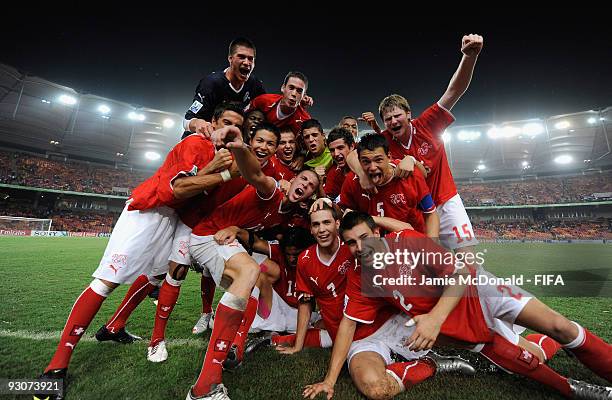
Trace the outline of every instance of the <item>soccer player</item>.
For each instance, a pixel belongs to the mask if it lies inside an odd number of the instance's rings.
[[[359,134],[358,127],[358,119],[352,116],[344,116],[340,121],[338,125],[338,127],[343,128],[350,132],[355,142],[356,139],[357,140]]]
[[[285,214],[299,202],[304,201],[314,194],[319,185],[318,176],[311,171],[303,171],[293,180],[286,195],[279,190],[276,180],[263,174],[257,159],[236,132],[215,132],[211,136],[212,142],[218,146],[226,145],[231,151],[244,178],[251,185],[236,196],[219,207],[193,229],[189,246],[192,257],[208,270],[217,285],[225,287],[226,291],[220,300],[215,313],[215,321],[200,375],[188,394],[187,399],[227,399],[227,390],[222,383],[222,367],[230,347],[242,323],[250,324],[256,313],[259,293],[254,287],[260,272],[260,267],[237,240],[220,246],[213,237],[218,231],[229,226],[235,225],[244,229],[256,231],[280,224]]]
[[[295,171],[292,166],[297,154],[297,149],[296,134],[288,127],[281,128],[281,137],[275,157],[278,173],[281,179],[289,181],[295,176]]]
[[[215,155],[215,148],[211,142],[198,135],[183,140],[172,149],[157,172],[134,190],[115,226],[99,266],[93,275],[93,281],[78,297],[69,315],[54,356],[42,376],[46,378],[64,379],[74,349],[104,301],[118,285],[138,281],[138,285],[132,285],[126,297],[111,321],[112,324],[125,309],[131,297],[145,296],[153,287],[162,283],[154,277],[167,270],[169,254],[177,221],[177,212],[191,197],[224,181],[221,173],[212,174],[206,169]],[[230,131],[236,135],[243,122],[242,110],[227,104],[221,114],[218,134]],[[121,326],[106,331],[110,339],[129,343],[135,339]]]
[[[389,151],[387,140],[381,135],[375,134],[370,134],[363,137],[357,146],[357,152],[361,167],[378,190],[377,194],[367,194],[360,186],[359,178],[354,174],[349,174],[349,178],[345,179],[338,202],[341,207],[366,212],[372,215],[384,216],[410,223],[417,231],[425,233],[430,237],[438,237],[439,221],[435,205],[424,178],[418,168],[409,176],[402,178],[395,177],[396,165],[391,163],[387,155]]]
[[[354,149],[355,145],[354,137],[346,128],[334,128],[329,133],[327,139],[327,145],[334,162],[333,166],[328,170],[325,181],[324,189],[326,196],[332,199],[336,199],[340,194],[346,175],[351,172],[346,162],[347,155]]]
[[[289,72],[286,76],[281,87],[281,94],[267,94],[258,96],[252,100],[247,110],[248,111],[255,109],[262,111],[266,117],[266,121],[273,124],[279,128],[288,127],[297,135],[300,133],[303,122],[311,118],[309,114],[301,103],[302,103],[308,87],[308,80],[305,75],[300,72]]]
[[[189,251],[190,235],[194,226],[219,206],[235,197],[246,187],[247,183],[242,177],[236,177],[222,186],[208,194],[195,205],[195,209],[191,209],[181,218],[184,223],[180,223],[177,229],[170,259],[171,261],[170,270],[162,285],[156,311],[155,323],[148,349],[147,360],[154,362],[164,362],[168,356],[165,341],[165,333],[166,325],[180,294],[180,288],[186,277],[191,258]],[[270,160],[276,150],[280,135],[279,129],[267,122],[256,127],[255,132],[251,140],[250,150],[257,160],[264,174],[273,178],[276,174],[276,170]],[[206,293],[202,289],[203,314],[194,328],[207,329],[212,313],[212,301],[216,285],[205,269],[201,278],[201,287],[206,289]]]
[[[196,89],[193,103],[186,113],[183,123],[184,132],[183,138],[192,133],[206,134],[208,137],[213,130],[211,121],[215,108],[224,102],[231,101],[240,103],[243,109],[255,98],[266,93],[261,81],[252,75],[255,66],[256,48],[252,41],[246,38],[236,38],[229,45],[228,57],[229,67],[222,71],[214,72],[201,80]]]
[[[312,169],[320,176],[323,177],[331,167],[333,160],[329,149],[327,148],[323,128],[319,121],[315,119],[309,119],[303,123],[301,135],[307,151],[306,158],[305,167]]]
[[[254,133],[254,129],[259,125],[265,122],[265,115],[260,110],[252,110],[245,115],[245,121],[243,131],[247,135],[246,140],[250,140]]]
[[[576,323],[568,320],[536,299],[521,295],[516,288],[491,285],[472,286],[476,291],[460,298],[435,296],[436,287],[417,284],[409,287],[395,286],[387,289],[395,289],[392,297],[366,297],[361,292],[369,285],[361,281],[359,271],[349,276],[345,316],[338,330],[344,335],[338,335],[327,376],[323,382],[308,387],[305,393],[312,398],[322,391],[331,394],[341,366],[348,355],[355,360],[358,348],[369,349],[356,342],[350,345],[350,334],[358,321],[366,323],[382,309],[390,304],[409,317],[410,321],[402,328],[402,334],[409,337],[407,342],[414,351],[429,350],[441,334],[469,345],[483,338],[487,327],[493,337],[471,348],[504,369],[533,379],[558,391],[565,396],[584,399],[603,398],[612,394],[612,389],[585,383],[563,377],[544,364],[532,353],[508,341],[494,331],[494,319],[500,319],[519,324],[550,336],[561,343],[587,367],[608,381],[612,381],[612,346]],[[411,370],[406,365],[400,370],[404,375],[392,374],[393,379],[384,373],[384,356],[368,354],[363,357],[371,368],[378,365],[378,371],[355,371],[352,375],[358,388],[370,398],[389,398],[402,391],[405,385],[410,383]],[[372,245],[365,239],[380,238],[380,232],[374,220],[368,214],[351,212],[344,217],[341,227],[342,235],[355,257],[367,257]],[[424,246],[430,254],[438,252],[444,254],[445,250],[432,242],[425,244],[428,239],[414,230],[404,230],[388,235],[386,241],[388,248],[393,248],[392,242],[402,237],[405,241],[395,248],[419,251]],[[438,270],[438,276],[449,275],[458,269],[455,262],[426,265],[420,262],[411,267],[411,275],[419,282],[421,276]],[[430,295],[416,295],[422,290]],[[361,268],[372,268],[363,264]],[[455,303],[453,308],[446,307]]]

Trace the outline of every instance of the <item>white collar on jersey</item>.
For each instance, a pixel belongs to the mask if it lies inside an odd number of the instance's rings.
[[[320,254],[319,250],[319,246],[317,243],[316,250],[316,254],[319,261],[323,264],[328,267],[332,264],[336,257],[340,249],[342,244],[340,240],[340,238],[338,238],[338,243],[339,243],[338,247],[335,251],[331,258],[326,262],[322,260]]]
[[[281,100],[277,103],[276,112],[278,120],[282,120],[285,119],[294,114],[297,109],[297,106],[296,109],[294,111],[288,114],[285,114],[282,112],[280,104],[281,104]]]
[[[411,143],[413,139],[413,134],[414,136],[415,129],[411,121],[409,123],[410,129],[409,136],[409,140],[407,145],[405,145],[399,140],[396,137],[392,136],[393,138],[393,140],[397,141],[401,146],[407,150],[410,149]]]
[[[243,89],[246,82],[241,85],[239,89],[235,89],[232,84],[231,81],[230,82],[228,78],[228,83],[230,88],[236,93],[241,93],[239,92]],[[250,77],[251,72],[249,72],[249,74],[247,78],[247,82]],[[229,68],[229,67],[223,71],[224,73],[225,74]]]

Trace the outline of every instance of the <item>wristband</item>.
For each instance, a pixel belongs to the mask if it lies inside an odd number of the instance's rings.
[[[231,175],[228,169],[224,169],[220,174],[222,178],[223,182],[226,182],[232,179]]]

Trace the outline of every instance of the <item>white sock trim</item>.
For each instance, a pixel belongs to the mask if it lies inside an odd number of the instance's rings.
[[[165,281],[170,285],[177,287],[180,287],[184,281],[185,280],[176,280],[171,277],[168,275],[166,275]]]
[[[578,335],[574,340],[567,344],[563,345],[563,347],[571,349],[576,348],[577,348],[583,345],[586,337],[585,333],[584,328],[577,323],[573,321],[570,322],[575,325],[578,329]]]
[[[157,287],[161,287],[163,281],[162,279],[158,279],[153,276],[147,276],[147,278],[150,284]]]
[[[405,386],[401,379],[397,375],[396,373],[391,370],[387,369],[385,369],[386,372],[395,380],[396,380],[400,387],[402,393],[403,392],[405,391]]]
[[[89,287],[97,294],[104,297],[108,297],[112,292],[114,288],[109,287],[105,284],[99,279],[95,279],[90,283]]]
[[[245,311],[247,303],[247,299],[242,298],[235,295],[229,292],[225,292],[221,298],[218,304],[222,304],[230,308],[240,311]]]
[[[321,348],[331,348],[333,344],[333,342],[327,330],[319,330]]]

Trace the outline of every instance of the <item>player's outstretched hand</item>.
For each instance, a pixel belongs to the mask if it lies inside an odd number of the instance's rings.
[[[413,317],[406,325],[407,326],[416,325],[415,330],[405,343],[411,351],[419,351],[432,348],[436,340],[443,322],[430,314],[422,314]]]
[[[475,34],[469,34],[462,37],[461,52],[469,57],[474,57],[478,56],[481,51],[483,47],[483,37],[479,35]]]
[[[221,172],[222,171],[229,168],[231,165],[233,160],[230,151],[226,149],[221,149],[216,152],[214,158],[206,166],[202,171],[205,174]]]
[[[314,102],[313,98],[307,95],[304,95],[301,101],[302,108],[303,107],[312,107],[314,103]]]
[[[281,354],[289,355],[297,353],[301,351],[302,350],[294,346],[278,346],[274,348]]]
[[[215,241],[220,245],[225,245],[233,242],[236,238],[237,233],[239,230],[239,228],[235,226],[231,226],[221,230],[217,232],[214,236]]]
[[[364,112],[360,118],[357,120],[362,121],[366,123],[377,133],[381,133],[381,130],[376,120],[375,115],[371,112]]]
[[[211,123],[203,119],[196,118],[189,122],[189,130],[202,136],[209,139],[211,135],[214,130]]]
[[[331,384],[325,381],[305,386],[303,393],[304,398],[314,399],[319,393],[325,392],[327,395],[327,400],[329,400],[333,397],[334,393],[334,385]]]
[[[240,147],[243,145],[242,136],[241,132],[239,128],[235,126],[226,126],[217,130],[211,133],[210,139],[214,145],[218,148],[225,147],[229,148],[232,147]]]

